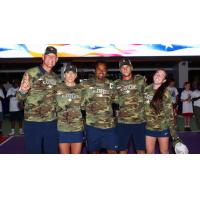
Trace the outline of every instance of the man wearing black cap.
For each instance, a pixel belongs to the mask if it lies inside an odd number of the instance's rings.
[[[145,79],[142,75],[137,75],[133,76],[132,72],[133,68],[131,61],[127,58],[123,58],[123,59],[119,61],[119,68],[122,75],[122,79],[116,80],[115,83],[115,88],[117,92],[117,97],[116,101],[119,105],[118,120],[117,128],[116,128],[119,139],[119,150],[122,154],[128,152],[128,146],[131,139],[138,154],[139,153],[145,153],[145,129],[144,118],[143,91],[146,84]]]
[[[27,153],[58,153],[58,139],[56,127],[56,106],[55,99],[56,87],[61,81],[57,75],[52,71],[53,67],[55,66],[58,59],[57,54],[57,49],[52,46],[48,46],[45,51],[43,57],[43,61],[42,65],[30,69],[26,71],[21,82],[21,85],[17,94],[17,98],[20,100],[24,100],[25,105],[24,112],[25,123],[24,124],[25,146]]]

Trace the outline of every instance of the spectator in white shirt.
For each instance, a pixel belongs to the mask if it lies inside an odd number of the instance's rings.
[[[197,87],[192,93],[192,97],[193,105],[194,113],[197,125],[200,130],[200,82],[198,82]]]
[[[15,134],[16,122],[20,123],[19,124],[19,134],[23,134],[22,124],[23,116],[23,111],[21,109],[21,102],[18,101],[16,97],[16,94],[19,89],[20,81],[18,80],[14,80],[13,83],[12,87],[7,91],[7,96],[10,100],[9,104],[9,108],[11,123],[11,133],[8,135],[12,135],[11,136]]]
[[[191,131],[190,124],[191,119],[193,114],[192,95],[192,91],[190,89],[190,84],[189,82],[185,82],[184,84],[184,88],[186,88],[182,91],[181,95],[182,107],[182,113],[184,117],[184,130],[187,131]]]
[[[0,134],[2,134],[2,128],[3,116],[3,112],[2,101],[5,97],[2,89],[0,87]]]

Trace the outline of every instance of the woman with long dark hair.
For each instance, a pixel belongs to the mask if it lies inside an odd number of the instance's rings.
[[[145,108],[146,128],[146,149],[147,153],[155,153],[155,145],[157,140],[158,140],[160,151],[160,153],[165,154],[169,153],[169,136],[177,137],[176,135],[174,119],[172,100],[171,95],[167,89],[167,82],[166,78],[167,76],[166,71],[162,69],[158,69],[155,73],[153,77],[153,82],[152,84],[147,86],[144,90],[144,104]]]

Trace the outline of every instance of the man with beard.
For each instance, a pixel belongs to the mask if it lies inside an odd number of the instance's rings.
[[[97,62],[95,69],[95,77],[90,79],[82,84],[84,88],[84,106],[86,113],[86,125],[85,129],[86,133],[88,151],[94,153],[99,153],[101,149],[106,149],[108,153],[115,153],[118,147],[117,142],[117,138],[115,130],[115,121],[113,115],[112,102],[113,104],[114,96],[113,83],[106,78],[107,71],[107,67],[106,63],[102,62]]]

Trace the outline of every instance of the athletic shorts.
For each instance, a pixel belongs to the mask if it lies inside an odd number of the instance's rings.
[[[116,132],[116,128],[109,128],[105,129],[97,128],[92,126],[86,125],[85,129],[86,133],[86,140],[87,150],[91,152],[103,149],[110,150],[117,150],[118,148],[118,140]]]
[[[58,140],[57,125],[56,121],[44,122],[33,122],[25,121],[24,124],[24,133],[25,145],[26,153],[33,154],[43,154],[41,153],[50,154],[57,154],[58,152]]]
[[[23,119],[23,111],[17,111],[15,112],[10,112],[10,120],[13,121],[22,121]]]
[[[116,129],[118,137],[118,141],[119,149],[117,149],[121,151],[124,150],[128,150],[129,145],[130,141],[132,141],[134,146],[136,150],[144,150],[146,149],[145,142],[145,123],[137,124],[128,124],[118,123]]]
[[[157,137],[169,137],[170,136],[169,131],[170,130],[156,131],[146,130],[146,136]]]
[[[83,141],[83,136],[84,136],[82,131],[76,132],[64,132],[58,131],[59,137],[59,143],[82,143]]]
[[[3,120],[3,112],[0,112],[0,122],[4,121]]]

